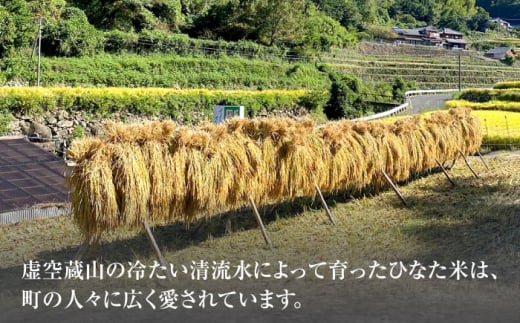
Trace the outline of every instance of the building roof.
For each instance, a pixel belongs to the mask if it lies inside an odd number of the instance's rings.
[[[406,37],[411,36],[421,37],[423,36],[418,29],[400,29],[397,31],[400,35],[401,34]]]
[[[430,31],[439,32],[439,30],[435,27],[430,25],[430,26],[415,28],[421,30]]]
[[[502,25],[506,28],[510,30],[519,26],[520,26],[520,19],[514,19],[516,18],[506,20],[499,17],[497,18],[493,18],[489,20],[492,22],[494,22]]]
[[[490,49],[490,50],[485,53],[487,54],[505,54],[511,50],[511,48],[507,47],[498,47],[496,48]]]
[[[489,20],[492,22],[496,22],[508,25],[512,25],[507,21],[502,19],[503,18],[497,17],[499,18],[493,18]]]
[[[443,27],[442,32],[446,34],[457,35],[463,36],[464,34],[458,31],[448,28],[444,28]]]
[[[2,137],[0,141],[0,214],[7,212],[26,209],[41,205],[58,204],[62,204],[69,201],[69,195],[64,174],[65,170],[65,165],[64,161],[22,138]]]
[[[438,30],[438,29],[432,26],[428,26],[426,27],[420,27],[412,29],[403,29],[395,27],[392,29],[396,32],[401,35],[406,37],[410,37],[417,36],[417,37],[425,35],[426,31],[429,31],[437,33],[442,33],[451,35],[464,36],[464,34],[462,33],[449,28],[443,28],[442,30]]]

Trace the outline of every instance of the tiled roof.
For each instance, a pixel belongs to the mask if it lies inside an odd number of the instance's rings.
[[[443,33],[455,35],[464,35],[464,34],[458,31],[448,28],[443,28]]]
[[[400,29],[398,33],[400,33],[404,35],[405,36],[422,36],[422,35],[419,30],[415,29]]]
[[[64,175],[65,169],[65,164],[63,160],[50,154],[39,147],[31,143],[24,139],[5,137],[0,139],[0,213],[29,208],[39,204],[58,204],[68,202],[68,192]]]
[[[487,54],[505,54],[511,50],[511,48],[507,47],[497,47],[499,48],[494,48],[485,53]]]

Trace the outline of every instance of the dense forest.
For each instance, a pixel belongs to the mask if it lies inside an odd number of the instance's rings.
[[[493,17],[500,17],[504,18],[515,19],[516,21],[520,21],[520,0],[476,0],[477,5],[482,7]]]
[[[188,39],[199,39],[219,41],[239,41],[268,46],[272,48],[288,48],[300,54],[312,54],[326,50],[333,46],[344,46],[355,43],[361,37],[376,37],[389,30],[388,26],[412,27],[429,24],[441,27],[448,27],[462,31],[475,30],[483,31],[489,27],[489,15],[516,16],[520,13],[520,0],[479,1],[473,0],[317,0],[96,0],[92,1],[80,0],[0,0],[0,57],[8,56],[20,48],[31,48],[37,32],[39,20],[43,21],[42,38],[42,49],[44,54],[50,56],[79,56],[105,51],[116,51],[131,45],[139,39],[141,43],[148,42],[168,41],[172,44]]]

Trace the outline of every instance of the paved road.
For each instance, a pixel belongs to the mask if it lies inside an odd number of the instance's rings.
[[[440,109],[440,108],[444,107],[445,102],[452,99],[454,93],[449,93],[447,94],[432,94],[412,96],[409,99],[411,104],[410,108],[406,110],[403,114],[409,115],[413,114],[417,114],[429,111],[436,110]]]

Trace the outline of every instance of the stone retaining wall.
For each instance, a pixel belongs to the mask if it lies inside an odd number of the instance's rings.
[[[36,142],[47,150],[54,152],[55,148],[55,144],[53,140],[57,141],[61,141],[65,140],[69,142],[75,138],[86,136],[97,136],[102,135],[103,125],[106,120],[129,123],[134,122],[140,123],[140,122],[170,119],[169,117],[161,116],[151,116],[137,115],[126,112],[118,112],[105,117],[101,116],[95,116],[81,111],[69,112],[60,109],[56,109],[40,115],[13,115],[14,120],[10,123],[7,135],[16,136],[25,136],[31,138]],[[257,116],[262,117],[271,116],[300,117],[306,115],[307,111],[301,108],[279,111],[260,111]],[[205,120],[210,120],[212,116],[207,116],[202,113],[193,113],[188,121],[182,118],[174,120],[180,124],[197,124]]]

